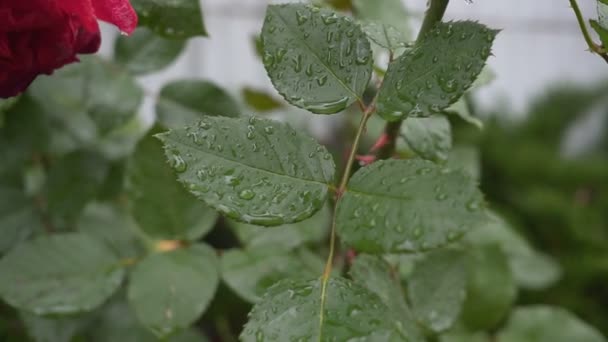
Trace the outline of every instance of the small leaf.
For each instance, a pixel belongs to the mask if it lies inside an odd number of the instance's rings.
[[[92,310],[100,305],[117,290],[121,283],[124,273],[123,269],[119,267],[119,260],[102,242],[84,234],[75,233],[39,237],[22,244],[14,249],[0,261],[0,294],[5,301],[14,307],[40,315],[55,314],[70,314]]]
[[[261,297],[269,287],[280,280],[287,278],[306,279],[313,278],[322,272],[324,263],[316,254],[306,250],[301,250],[290,252],[280,249],[270,248],[266,246],[241,250],[235,249],[224,252],[221,257],[222,271],[222,276],[227,285],[246,301],[254,303],[259,301]],[[309,263],[312,259],[315,263]]]
[[[342,199],[338,202],[336,222],[338,231],[344,243],[360,251],[371,253],[411,251],[418,251],[436,248],[458,239],[468,230],[484,222],[486,218],[482,196],[473,180],[460,171],[450,171],[432,162],[418,159],[379,161],[361,169],[354,174]]]
[[[416,118],[414,117],[404,120],[401,130],[401,135],[411,149],[418,154],[421,158],[437,162],[445,162],[448,158],[448,154],[452,146],[452,135],[450,123],[446,117],[442,115],[437,115],[425,118]]]
[[[603,46],[606,47],[608,46],[608,29],[599,24],[598,21],[594,20],[590,20],[590,26],[595,30],[598,35]]]
[[[516,297],[517,289],[505,255],[496,245],[490,245],[473,250],[472,256],[469,263],[469,276],[467,288],[467,296],[462,314],[462,319],[467,327],[472,331],[485,330],[495,327],[504,317],[508,312]]]
[[[211,82],[191,80],[183,80],[170,83],[164,86],[160,93],[156,109],[158,120],[161,124],[169,128],[181,128],[194,123],[207,115],[236,117],[240,115],[240,110],[238,105],[232,97],[224,90]]]
[[[160,337],[164,337],[176,331],[185,329],[198,319],[208,306],[216,290],[219,280],[217,260],[215,253],[210,247],[202,244],[196,244],[185,249],[181,249],[166,253],[152,255],[137,264],[131,275],[128,290],[128,299],[137,316],[142,323]]]
[[[539,342],[606,342],[606,338],[595,328],[584,322],[573,314],[561,308],[542,305],[537,305],[517,308],[512,314],[507,324],[498,335],[497,339],[502,342],[518,342],[522,341]]]
[[[119,36],[115,44],[115,61],[124,66],[130,72],[137,75],[157,71],[167,66],[177,58],[183,50],[186,42],[181,40],[172,40],[166,39],[153,33],[146,28],[140,27],[130,37]]]
[[[408,282],[408,293],[413,311],[419,322],[431,330],[438,333],[449,329],[454,323],[459,315],[466,296],[466,290],[467,274],[465,258],[465,254],[455,250],[445,249],[430,253],[422,260],[417,262]]]
[[[410,37],[411,35],[410,23],[408,19],[409,15],[408,11],[405,9],[401,0],[384,0],[380,1],[358,0],[353,0],[352,2],[353,8],[357,18],[365,20],[373,21],[394,27],[397,30],[406,37]]]
[[[334,177],[335,166],[331,156],[326,149],[311,138],[296,131],[288,125],[265,119],[243,118],[206,117],[197,125],[156,135],[163,141],[168,160],[179,174],[179,179],[193,194],[229,217],[243,222],[268,226],[273,226],[300,221],[309,217],[321,208],[328,196],[329,186]]]
[[[152,133],[140,141],[129,165],[128,171],[129,189],[132,214],[142,230],[148,235],[157,239],[174,240],[174,239],[195,241],[210,231],[214,226],[218,216],[214,210],[202,204],[177,181],[175,172],[166,162],[161,142],[152,136],[152,134],[161,131],[155,128]]]
[[[363,30],[369,38],[376,44],[389,50],[394,51],[408,46],[409,38],[407,34],[390,25],[376,22],[365,22],[363,25]]]
[[[26,197],[22,190],[16,187],[0,185],[0,255],[4,254],[17,245],[28,238],[33,234],[42,230],[42,220],[34,206],[34,202]]]
[[[173,39],[184,39],[199,36],[208,36],[204,26],[199,0],[131,0],[131,3],[137,12],[140,26],[146,26],[156,33],[165,37]]]
[[[382,301],[391,311],[394,318],[400,321],[403,327],[403,332],[407,337],[407,342],[424,341],[424,340],[410,309],[406,303],[403,290],[397,270],[392,268],[386,261],[379,257],[364,254],[357,256],[350,270],[350,274],[353,280],[379,296]]]
[[[372,70],[372,54],[368,40],[357,24],[350,18],[338,15],[332,11],[301,4],[268,5],[262,32],[263,52],[263,61],[269,76],[276,89],[289,103],[314,113],[323,114],[333,114],[341,111],[361,97],[370,79]]]
[[[409,116],[419,117],[439,113],[451,104],[456,102],[473,83],[482,69],[486,60],[489,56],[492,43],[498,31],[489,29],[478,23],[465,21],[461,22],[439,23],[412,49],[406,52],[389,65],[385,79],[379,93],[377,109],[379,114],[387,121],[393,121],[402,120]]]
[[[274,98],[269,94],[263,91],[247,87],[240,90],[246,104],[250,107],[259,112],[269,112],[274,110],[279,109],[284,107],[282,103]]]
[[[259,247],[263,246],[288,250],[310,242],[319,242],[327,236],[331,222],[331,212],[328,206],[325,206],[310,218],[303,221],[291,224],[282,225],[272,229],[233,221],[228,222],[241,242],[248,247]]]
[[[376,295],[344,278],[330,278],[327,284],[324,307],[321,307],[322,286],[320,280],[305,281],[285,279],[269,288],[262,300],[252,308],[249,321],[245,326],[240,338],[243,342],[274,341],[344,341],[357,339],[363,341],[402,341],[404,336],[399,336],[395,324],[386,307]]]

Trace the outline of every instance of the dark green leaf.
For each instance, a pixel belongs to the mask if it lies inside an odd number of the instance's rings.
[[[282,108],[284,107],[282,103],[278,100],[274,99],[271,95],[263,91],[250,88],[244,87],[241,92],[245,102],[247,105],[259,112],[267,112]]]
[[[408,282],[408,295],[412,305],[412,309],[419,322],[434,332],[442,332],[451,327],[459,316],[464,301],[466,297],[466,289],[467,275],[465,254],[455,250],[445,249],[432,252],[416,264]]]
[[[130,0],[138,14],[140,26],[146,26],[156,33],[165,37],[175,39],[184,39],[196,36],[208,36],[205,28],[199,1],[197,0]]]
[[[129,191],[133,216],[143,231],[150,236],[159,239],[174,239],[194,241],[203,236],[213,228],[218,216],[216,212],[199,201],[191,194],[177,181],[175,172],[166,162],[161,142],[152,136],[157,130],[153,131],[138,144],[136,151],[133,155],[128,169]]]
[[[269,248],[269,245],[241,250],[234,249],[223,253],[221,260],[222,268],[222,276],[224,280],[241,298],[253,303],[258,302],[269,286],[285,278],[310,279],[321,274],[324,265],[323,260],[308,250],[299,250],[292,252],[286,251],[281,248]]]
[[[329,114],[340,112],[361,97],[370,79],[372,70],[372,54],[368,40],[358,25],[350,18],[338,15],[332,11],[301,4],[281,4],[268,7],[262,31],[262,38],[264,54],[263,59],[268,74],[276,89],[289,103],[314,113]]]
[[[394,317],[402,323],[403,327],[403,331],[409,342],[424,341],[412,313],[405,300],[403,289],[401,285],[400,278],[397,270],[392,268],[387,262],[379,257],[362,254],[357,256],[350,270],[351,277],[354,281],[363,286],[380,297],[382,301],[391,311]]]
[[[182,40],[169,40],[155,34],[146,28],[140,27],[130,37],[120,36],[115,43],[115,61],[120,64],[126,67],[128,71],[134,74],[143,74],[157,71],[167,66],[175,60],[183,50],[186,42]]]
[[[34,314],[23,312],[20,316],[27,330],[28,334],[35,342],[69,342],[73,341],[74,336],[86,328],[91,321],[91,315],[79,316],[65,316],[53,317],[39,316]]]
[[[68,314],[92,310],[101,304],[116,291],[122,280],[124,272],[120,266],[118,258],[106,247],[104,243],[85,234],[72,233],[40,237],[22,244],[14,249],[0,261],[0,294],[5,301],[13,306],[39,315],[52,314]]]
[[[490,245],[479,248],[473,251],[469,266],[469,276],[467,288],[467,298],[465,302],[462,317],[465,324],[472,331],[484,330],[493,328],[500,322],[507,313],[516,297],[517,289],[505,255],[496,245]]]
[[[131,275],[128,291],[129,302],[141,322],[159,337],[164,337],[174,332],[187,328],[205,311],[215,292],[219,281],[217,259],[214,251],[208,246],[201,244],[196,244],[185,249],[181,249],[166,253],[152,255],[137,264]]]
[[[186,80],[172,82],[164,86],[160,93],[156,109],[158,117],[158,121],[163,125],[170,128],[182,128],[185,126],[193,124],[207,115],[236,117],[241,113],[238,105],[230,95],[221,88],[214,84],[206,81]]]
[[[450,171],[432,162],[418,159],[378,161],[356,172],[349,182],[347,190],[337,206],[337,215],[336,222],[338,231],[345,244],[352,246],[357,250],[372,253],[427,250],[439,247],[458,239],[467,231],[485,221],[482,196],[473,180],[460,171]]]
[[[122,209],[115,205],[93,202],[87,205],[77,223],[78,231],[89,234],[101,241],[105,241],[108,247],[117,255],[125,259],[130,259],[138,257],[143,254],[143,245],[140,236],[141,232],[131,217]]]
[[[42,230],[42,221],[34,206],[34,201],[27,198],[21,189],[14,187],[0,185],[0,255],[5,253],[26,239],[33,234]]]
[[[412,150],[418,154],[421,158],[437,162],[445,162],[448,158],[448,154],[452,146],[452,135],[450,123],[446,117],[442,115],[436,115],[431,117],[421,118],[414,117],[404,120],[401,130],[401,135]]]
[[[571,313],[561,308],[548,306],[538,305],[518,308],[513,312],[506,326],[497,337],[499,342],[518,342],[522,341],[533,342],[606,342],[606,338],[601,335],[598,330],[584,322]]]
[[[245,118],[206,117],[197,125],[156,135],[163,141],[168,161],[179,174],[179,178],[191,192],[211,206],[233,219],[254,224],[273,226],[300,221],[309,217],[321,208],[328,196],[329,186],[334,177],[335,166],[331,156],[326,149],[311,138],[294,130],[289,125],[265,119]]]
[[[229,222],[240,241],[245,245],[249,247],[259,247],[263,246],[288,250],[306,243],[313,242],[319,242],[328,234],[331,218],[331,210],[326,206],[309,219],[292,224],[283,225],[272,229],[233,221]]]
[[[402,341],[404,336],[399,336],[398,325],[392,318],[387,308],[376,295],[344,278],[330,278],[327,283],[324,306],[321,307],[322,284],[320,280],[304,281],[286,279],[270,287],[260,302],[255,305],[250,314],[250,318],[241,335],[242,342],[279,341],[345,341],[349,340],[372,341]]]
[[[101,157],[95,153],[84,151],[78,151],[69,154],[54,163],[50,169],[48,174],[46,190],[46,197],[48,204],[48,210],[53,217],[53,224],[57,225],[61,228],[65,228],[76,220],[87,203],[96,197],[104,181],[109,169],[109,163]]]
[[[440,23],[419,43],[390,64],[378,97],[378,112],[385,120],[392,121],[402,120],[409,116],[427,116],[440,112],[459,99],[463,94],[473,83],[482,69],[486,60],[489,56],[492,43],[498,31],[489,29],[477,22],[460,22]]]

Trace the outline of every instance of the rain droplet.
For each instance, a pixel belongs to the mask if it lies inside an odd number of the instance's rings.
[[[254,198],[256,193],[249,189],[245,189],[239,193],[239,197],[242,199],[246,200],[250,200]]]
[[[175,170],[176,172],[181,173],[185,172],[187,169],[187,165],[183,158],[180,156],[176,154],[174,154],[171,159],[170,164]]]

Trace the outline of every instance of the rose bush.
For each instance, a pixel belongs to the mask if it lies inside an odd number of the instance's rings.
[[[0,0],[0,97],[4,98],[14,96],[25,90],[30,83],[40,74],[51,74],[55,69],[78,60],[77,54],[93,53],[98,50],[101,40],[97,19],[112,23],[125,33],[131,33],[137,25],[137,17],[128,0]]]

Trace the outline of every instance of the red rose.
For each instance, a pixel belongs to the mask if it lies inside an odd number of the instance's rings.
[[[51,74],[55,69],[78,60],[76,55],[82,53],[94,53],[98,50],[101,40],[97,19],[112,23],[125,33],[131,33],[137,25],[137,17],[128,0],[0,0],[0,98],[14,96],[25,90],[30,83],[40,74]]]

